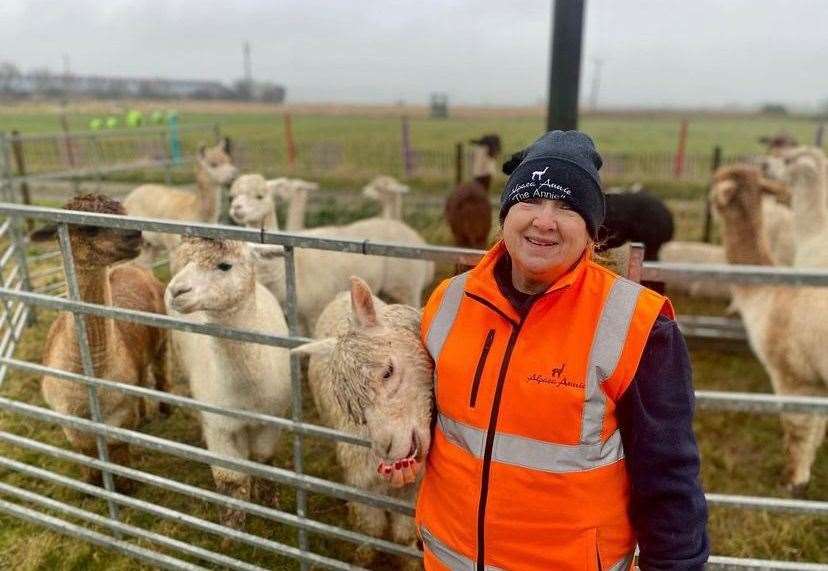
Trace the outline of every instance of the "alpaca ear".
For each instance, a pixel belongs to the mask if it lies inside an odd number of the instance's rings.
[[[355,276],[351,276],[351,292],[352,312],[354,324],[362,328],[368,328],[377,326],[379,321],[374,304],[372,292],[366,282],[360,278]]]
[[[221,143],[222,150],[228,155],[232,156],[232,146],[231,139],[227,136],[226,136],[222,138]]]
[[[197,153],[198,158],[203,160],[205,158],[206,150],[206,144],[203,143],[199,145]]]
[[[291,354],[328,356],[331,353],[336,345],[337,340],[333,337],[310,342],[290,349]]]
[[[250,247],[251,253],[253,257],[263,260],[273,260],[279,258],[284,257],[284,247],[280,245],[273,245],[251,244]]]
[[[269,192],[277,196],[282,199],[286,199],[286,196],[289,185],[289,180],[283,176],[278,178],[269,180],[266,181],[266,186]]]
[[[511,175],[529,152],[525,149],[513,154],[502,166],[502,171],[506,176]]]

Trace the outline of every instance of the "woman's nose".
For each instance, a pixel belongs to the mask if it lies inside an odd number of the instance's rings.
[[[532,222],[534,226],[540,229],[546,230],[555,228],[557,224],[557,217],[554,209],[549,205],[544,205],[538,212]]]

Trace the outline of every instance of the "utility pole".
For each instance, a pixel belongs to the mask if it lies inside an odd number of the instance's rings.
[[[252,87],[252,80],[253,82],[252,74],[251,51],[250,45],[248,41],[245,41],[243,46],[244,66],[244,79],[247,85]]]
[[[580,79],[581,53],[585,0],[554,0],[551,45],[547,126],[547,130],[560,129],[569,130],[577,128],[579,83]]]
[[[596,111],[598,107],[599,94],[600,88],[602,67],[604,62],[601,58],[593,58],[593,73],[590,97],[590,110]]]

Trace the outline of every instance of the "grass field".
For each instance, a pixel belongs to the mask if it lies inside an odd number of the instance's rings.
[[[697,411],[696,430],[702,455],[702,478],[707,492],[788,497],[780,482],[785,459],[780,422],[776,416],[704,411]],[[765,512],[712,508],[710,530],[714,554],[828,563],[828,527],[824,518],[769,514]],[[119,570],[148,568],[129,559],[0,515],[0,567],[27,570],[66,569]],[[770,393],[771,387],[766,373],[747,349],[693,342],[691,349],[696,388]],[[737,152],[755,152],[757,136],[784,128],[808,141],[815,125],[805,119],[788,118],[699,116],[691,119],[689,146],[695,152],[706,152],[717,142]],[[412,120],[413,144],[438,147],[491,130],[499,131],[508,145],[522,145],[541,131],[541,116],[480,117],[473,115],[447,121]],[[611,149],[671,150],[675,143],[679,116],[656,115],[628,117],[586,116],[582,128],[595,134],[599,144]],[[293,124],[297,139],[318,140],[335,135],[353,141],[398,141],[399,121],[379,110],[363,118],[346,114],[301,114],[297,111]],[[182,113],[183,122],[221,121],[227,132],[241,140],[282,136],[280,115],[258,108],[246,111],[196,110]],[[209,467],[133,447],[136,467],[212,490]],[[220,552],[221,539],[144,513],[124,508],[126,522]],[[107,511],[102,501],[0,468],[0,480],[103,514]],[[169,420],[149,422],[142,431],[201,447],[197,418],[192,412],[177,410]],[[134,497],[216,521],[216,507],[142,484]],[[377,212],[376,207],[359,200],[344,204],[323,199],[317,201],[310,225],[345,222]],[[59,428],[3,413],[0,417],[0,428],[60,447],[67,446]],[[405,217],[432,244],[448,243],[449,234],[438,210],[407,207]],[[337,480],[341,477],[330,444],[307,438],[305,462],[308,473]],[[4,381],[0,395],[43,406],[37,376],[14,372]],[[0,129],[15,127],[31,131],[55,129],[55,117],[37,109],[12,115],[7,108],[0,113]],[[701,212],[699,202],[673,199],[670,204],[678,219],[678,239],[697,239]],[[0,443],[0,454],[76,478],[80,473],[75,466]],[[38,363],[46,331],[54,314],[41,313],[38,324],[28,330],[15,356]],[[308,515],[323,522],[346,524],[345,503],[311,494]],[[298,568],[293,562],[254,548],[235,545],[224,552],[276,570]],[[821,448],[806,498],[828,501],[828,447]],[[279,541],[294,543],[294,531],[259,518],[248,518],[248,531]],[[673,299],[679,313],[722,314],[724,303],[701,302],[678,296]],[[353,550],[351,545],[313,538],[313,549],[319,553],[347,560]],[[291,467],[291,445],[284,441],[277,465]],[[281,488],[282,508],[289,511],[294,507],[292,489]],[[72,127],[82,128],[92,113],[71,114]],[[397,565],[393,559],[381,557],[374,568],[389,569]],[[305,417],[315,419],[313,407],[306,401]]]

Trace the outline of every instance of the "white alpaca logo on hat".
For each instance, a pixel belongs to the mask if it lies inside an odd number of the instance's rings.
[[[542,176],[546,173],[549,167],[548,165],[542,170],[544,171],[533,171],[532,176],[532,180],[540,180]]]

